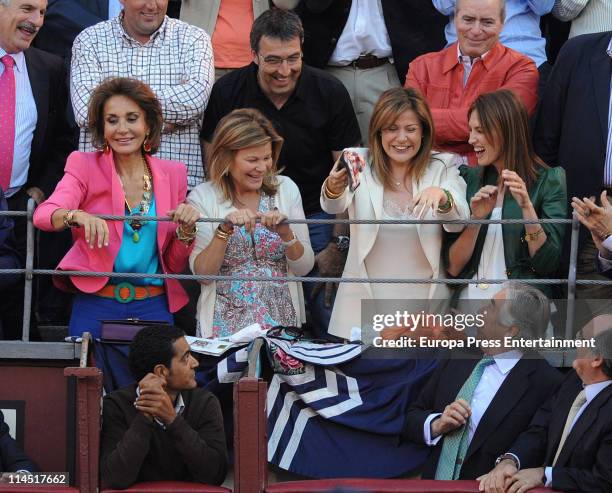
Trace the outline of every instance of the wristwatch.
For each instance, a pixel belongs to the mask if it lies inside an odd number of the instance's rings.
[[[518,461],[518,458],[513,454],[509,453],[505,453],[496,458],[495,465],[496,466],[501,462],[504,460],[508,459],[514,462],[515,466],[518,470],[520,469],[520,465]]]
[[[350,243],[350,237],[341,235],[332,238],[335,243],[337,248],[340,252],[344,252],[348,250]]]

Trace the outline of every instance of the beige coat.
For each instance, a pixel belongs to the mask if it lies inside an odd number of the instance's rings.
[[[373,177],[368,149],[362,148],[351,149],[361,154],[367,162],[366,170],[361,174],[361,186],[353,193],[347,188],[339,198],[330,201],[321,191],[321,207],[328,213],[337,214],[348,210],[350,219],[382,219],[383,209],[383,186]],[[443,217],[450,220],[468,219],[470,213],[466,199],[466,185],[454,163],[454,155],[434,152],[424,175],[418,183],[413,179],[412,187],[414,195],[431,186],[437,186],[448,190],[454,198],[455,207]],[[370,283],[340,283],[335,301],[328,332],[336,336],[349,339],[352,326],[361,327],[361,300],[374,298]],[[342,277],[367,278],[365,260],[374,245],[380,224],[358,225],[350,224],[350,246]],[[419,224],[416,229],[423,250],[430,264],[434,279],[444,277],[440,256],[443,232],[439,224]],[[429,293],[429,299],[444,300],[448,298],[449,292],[445,285],[432,284]],[[447,231],[458,232],[463,229],[464,225],[443,225]],[[430,211],[423,219],[441,219]]]
[[[200,211],[204,217],[215,218],[224,218],[231,212],[236,210],[232,203],[221,195],[220,191],[209,182],[204,182],[191,191],[188,197],[189,203]],[[300,193],[297,186],[290,178],[278,175],[279,185],[275,199],[279,211],[291,219],[305,219]],[[304,276],[312,270],[314,263],[314,255],[310,242],[307,224],[292,224],[291,228],[304,247],[304,252],[301,258],[292,261],[287,258],[288,276]],[[197,317],[200,323],[201,337],[211,337],[216,295],[216,282],[201,285],[201,292],[197,307]],[[199,223],[194,247],[189,259],[190,267],[193,273],[195,258],[206,248],[214,236],[218,223]],[[305,310],[304,297],[301,283],[290,282],[289,288],[292,301],[298,322],[305,323]]]

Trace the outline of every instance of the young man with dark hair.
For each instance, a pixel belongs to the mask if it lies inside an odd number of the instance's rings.
[[[142,329],[135,337],[130,347],[129,366],[137,383],[111,393],[104,398],[103,407],[100,468],[102,486],[109,488],[126,488],[137,482],[179,480],[221,485],[226,473],[227,455],[221,410],[218,400],[208,391],[197,387],[194,373],[198,363],[191,353],[183,331],[175,327],[161,326],[150,326]]]

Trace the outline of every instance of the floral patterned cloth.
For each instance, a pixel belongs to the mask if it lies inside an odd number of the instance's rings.
[[[279,325],[288,326],[297,326],[297,319],[287,283],[282,281],[270,281],[260,282],[235,280],[236,281],[217,281],[212,334],[215,338],[226,337],[251,324],[258,323],[265,329]],[[285,255],[285,248],[279,235],[258,224],[252,234],[248,234],[244,227],[236,227],[228,242],[224,259],[219,275],[261,276],[274,277],[287,276],[287,263]],[[262,194],[259,205],[259,212],[268,212],[274,208],[274,197]]]

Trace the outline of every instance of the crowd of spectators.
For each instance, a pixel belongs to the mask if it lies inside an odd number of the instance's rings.
[[[564,276],[569,250],[565,224],[421,224],[420,219],[565,219],[571,209],[584,226],[579,243],[578,278],[612,278],[612,4],[603,0],[419,0],[408,4],[400,0],[211,0],[0,0],[0,210],[25,211],[29,197],[37,203],[33,224],[44,232],[71,231],[69,250],[39,233],[46,264],[60,260],[58,270],[141,274],[138,278],[91,276],[54,276],[55,286],[73,295],[69,331],[73,337],[88,331],[99,338],[101,320],[137,318],[169,323],[142,330],[131,345],[130,364],[136,384],[104,398],[101,464],[103,485],[124,488],[138,480],[183,479],[220,484],[227,470],[222,414],[215,396],[196,388],[194,359],[173,314],[197,299],[196,324],[185,323],[185,332],[203,337],[224,338],[255,322],[266,328],[303,326],[315,338],[345,341],[360,327],[363,300],[437,300],[456,307],[457,300],[490,299],[491,307],[482,337],[490,339],[540,337],[549,326],[552,287],[538,289],[515,281]],[[541,484],[566,491],[611,491],[612,323],[587,323],[578,337],[595,338],[596,347],[580,352],[565,380],[543,360],[515,351],[488,350],[473,360],[443,361],[408,411],[402,438],[433,447],[422,476],[440,479],[479,479],[484,491],[522,491]],[[336,294],[332,283],[202,281],[199,294],[157,274],[184,273],[188,267],[193,274],[283,277],[287,275],[359,278],[402,277],[426,281],[448,278],[474,279],[467,287],[432,283],[343,283]],[[1,276],[0,338],[19,338],[23,292],[19,275]],[[26,219],[0,216],[0,268],[22,267],[26,254]],[[572,23],[570,36],[552,65],[547,58],[539,17],[549,14]],[[285,219],[328,218],[418,220],[412,224],[289,224]],[[610,310],[611,287],[581,285],[577,296],[599,301],[593,312]],[[121,222],[100,219],[102,214],[137,216]],[[501,286],[480,281],[493,278],[514,280]],[[139,216],[168,216],[168,221],[149,221]],[[220,223],[197,223],[198,218],[220,218]]]

